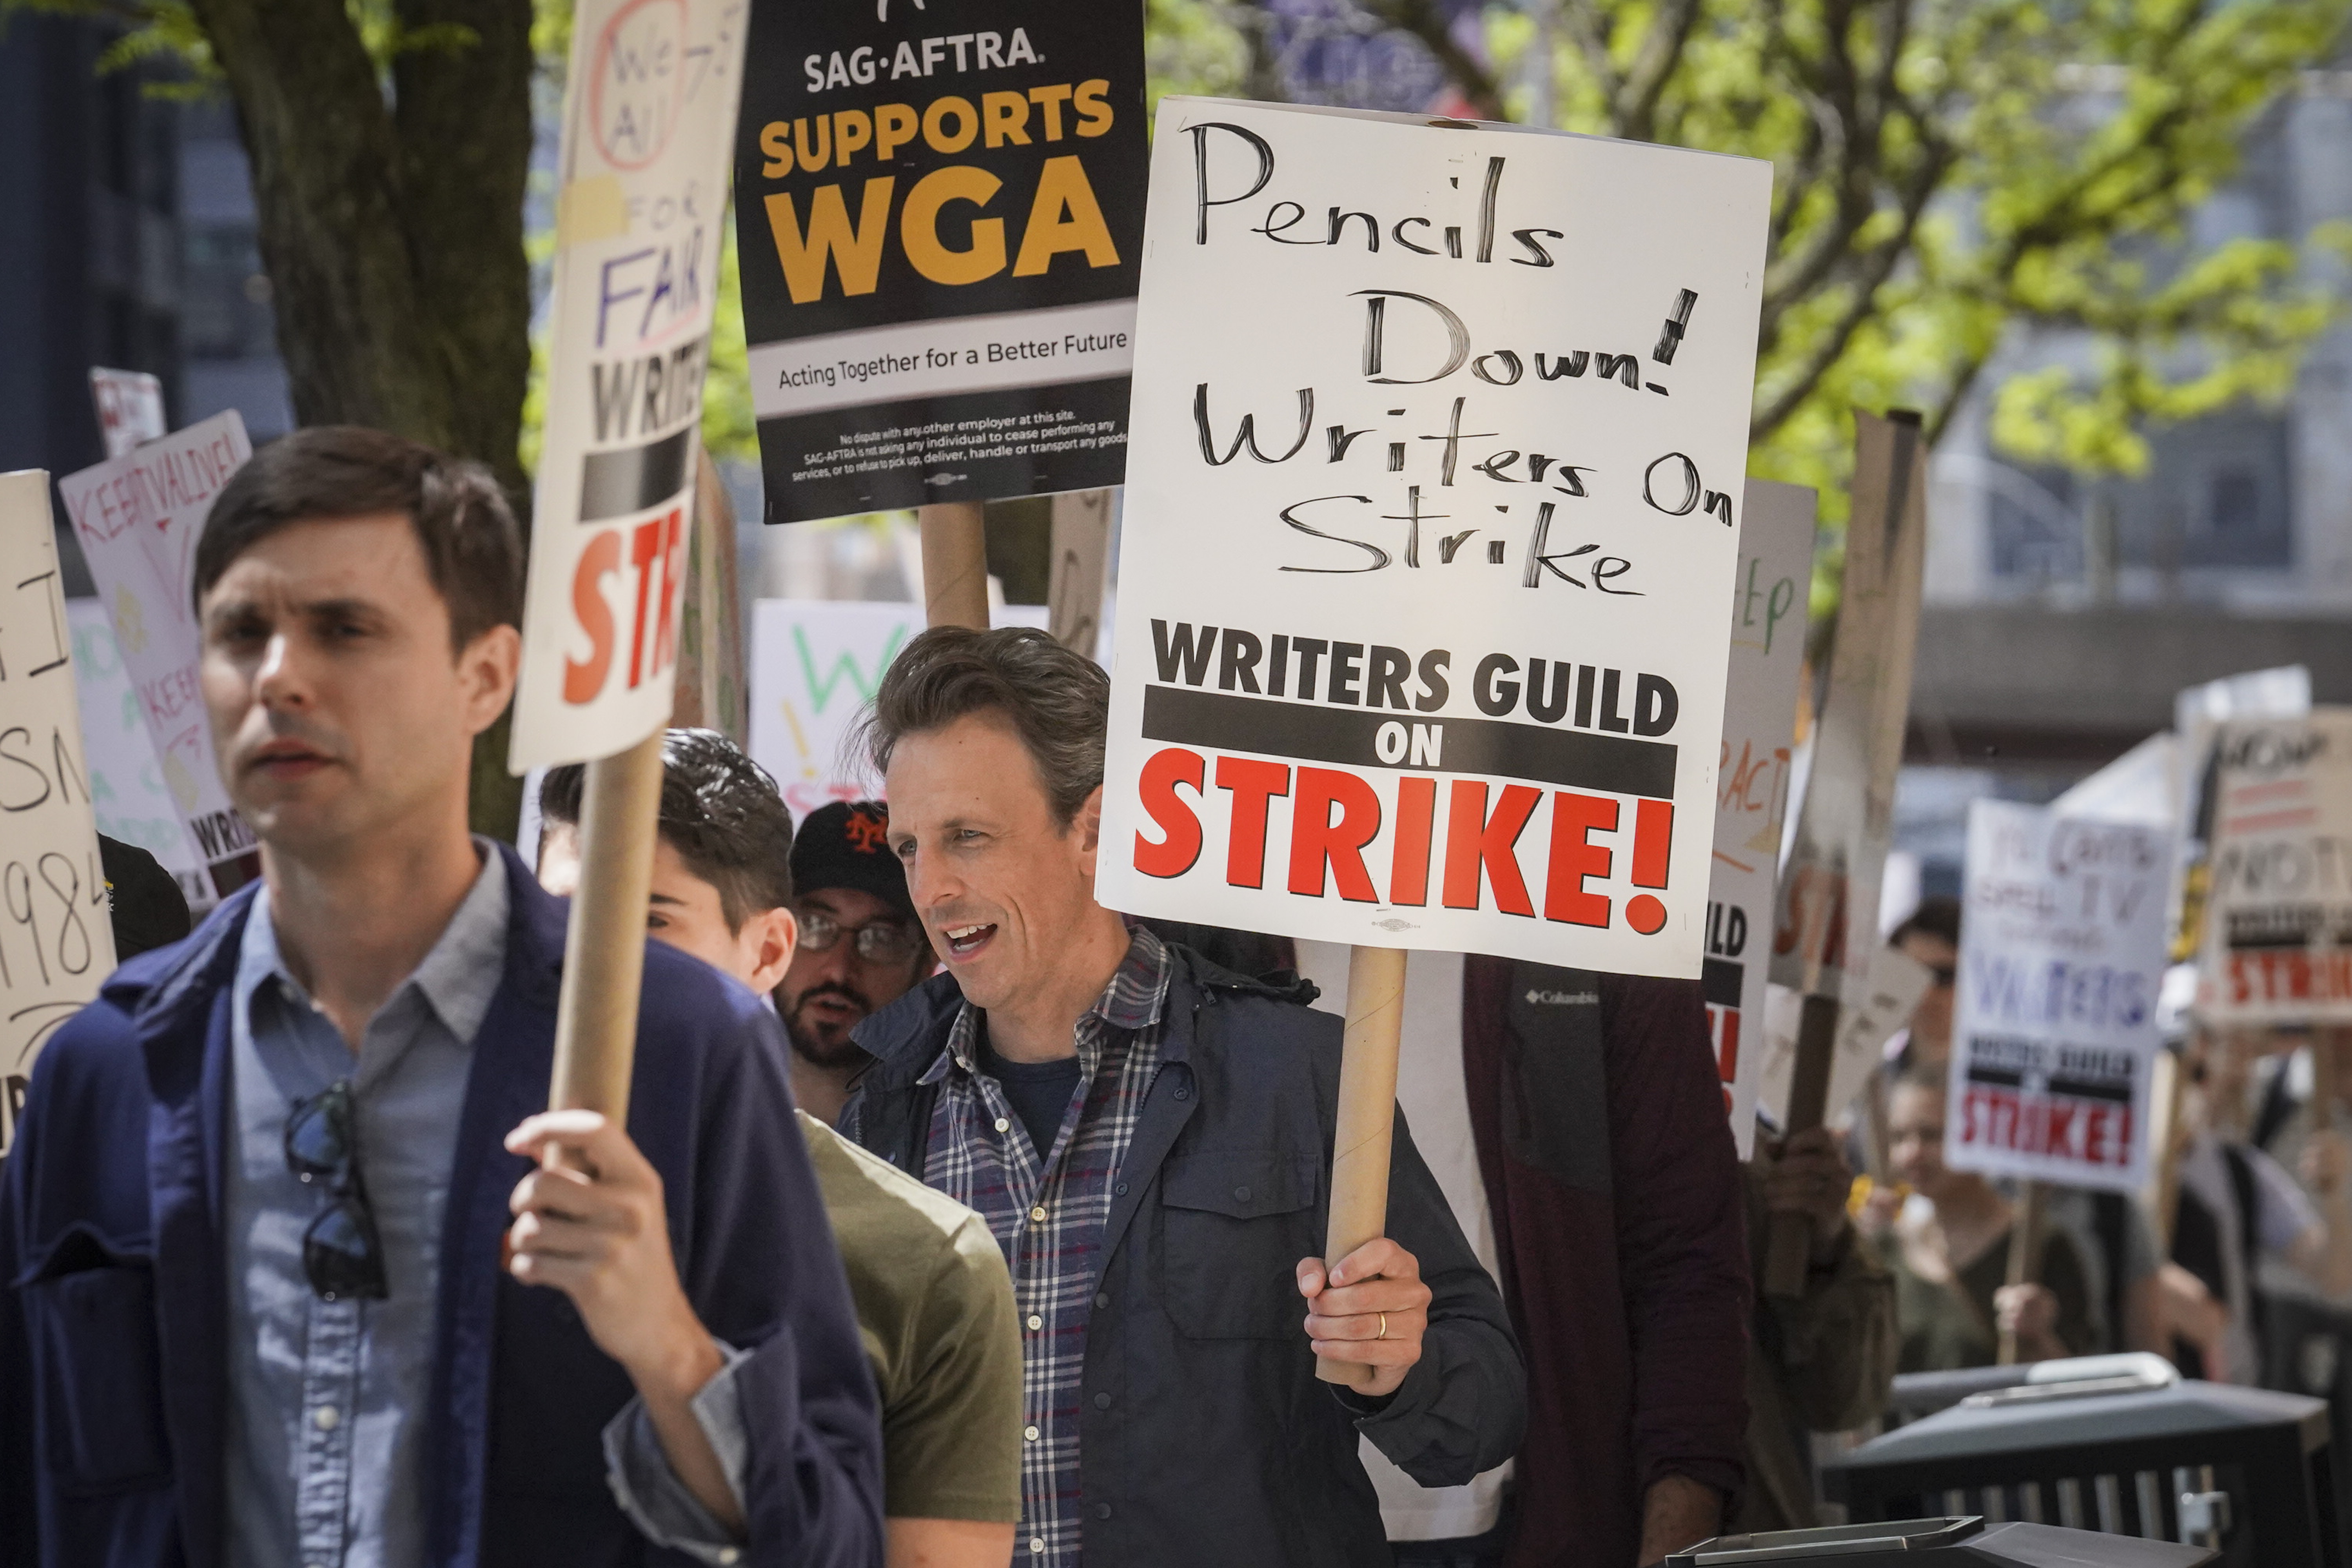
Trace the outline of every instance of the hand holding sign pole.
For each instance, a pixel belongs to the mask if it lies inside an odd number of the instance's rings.
[[[567,939],[551,1104],[625,1118],[642,976],[645,919],[662,769],[661,735],[672,709],[699,448],[698,435],[745,32],[743,0],[587,0],[576,17],[563,117],[545,442],[539,470],[521,674],[509,763],[515,772],[569,761],[587,763],[581,828],[581,877]]]
[[[1145,226],[1097,899],[1108,908],[1351,947],[1324,1262],[1329,1266],[1384,1231],[1405,951],[1482,952],[1588,969],[1696,979],[1701,966],[1762,251],[1771,171],[1749,161],[1507,126],[1169,97],[1161,101]]]

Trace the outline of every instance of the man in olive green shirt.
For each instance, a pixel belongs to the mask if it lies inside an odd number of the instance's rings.
[[[1006,1568],[1019,1516],[1023,1370],[1014,1299],[1003,1257],[982,1216],[852,1144],[804,1111],[797,1114],[846,1272],[863,1340],[879,1387],[884,1445],[887,1568]],[[796,935],[789,870],[793,822],[772,780],[726,738],[709,731],[670,731],[665,742],[665,778],[648,913],[649,932],[769,995],[791,963]],[[577,882],[582,769],[551,769],[542,786],[539,878],[551,892],[569,894]]]

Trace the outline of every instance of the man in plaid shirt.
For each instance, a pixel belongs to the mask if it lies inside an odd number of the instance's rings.
[[[893,805],[888,837],[945,973],[866,1021],[855,1038],[874,1059],[844,1113],[842,1131],[986,1215],[1011,1264],[1024,1343],[1024,1501],[1013,1561],[1022,1568],[1226,1563],[1310,1565],[1387,1562],[1376,1497],[1357,1455],[1365,1438],[1424,1485],[1458,1485],[1512,1454],[1526,1415],[1521,1364],[1500,1300],[1400,1121],[1391,1164],[1389,1233],[1328,1268],[1316,1254],[1323,1232],[1339,1049],[1339,1021],[1305,1007],[1301,991],[1234,976],[1104,910],[1092,897],[1109,689],[1100,670],[1037,631],[934,628],[908,646],[884,678],[867,734]],[[1316,1380],[1317,1356],[1373,1366],[1373,1380],[1355,1389]]]

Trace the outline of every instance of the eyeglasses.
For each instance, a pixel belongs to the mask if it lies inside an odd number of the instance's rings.
[[[313,1098],[295,1103],[284,1129],[284,1150],[289,1170],[306,1184],[323,1182],[336,1201],[314,1218],[303,1235],[303,1261],[306,1276],[315,1293],[329,1302],[344,1299],[383,1300],[388,1296],[381,1243],[357,1166],[353,1104],[350,1081],[341,1079]]]
[[[846,927],[821,913],[811,911],[800,915],[801,947],[814,953],[829,951],[843,935],[853,937],[856,954],[865,961],[877,963],[902,963],[912,958],[918,950],[919,940],[901,921],[877,921],[855,928]]]

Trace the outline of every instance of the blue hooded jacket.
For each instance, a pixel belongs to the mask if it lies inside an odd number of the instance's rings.
[[[0,1568],[214,1568],[223,1561],[226,1288],[222,1223],[232,984],[255,889],[234,896],[185,941],[129,961],[42,1051],[0,1186]],[[749,1439],[745,1563],[866,1568],[882,1560],[881,1471],[876,1395],[819,1192],[793,1117],[779,1024],[750,993],[690,956],[648,942],[628,1131],[663,1180],[672,1247],[688,1299],[711,1334],[751,1353],[736,1373]],[[567,1297],[518,1284],[499,1267],[509,1193],[530,1166],[503,1149],[503,1135],[546,1103],[568,904],[544,895],[520,859],[505,849],[511,899],[504,975],[474,1045],[443,1235],[435,1365],[425,1447],[427,1562],[435,1568],[545,1564],[581,1568],[688,1562],[641,1538],[608,1492],[600,1431],[634,1394],[627,1373],[595,1347]]]

